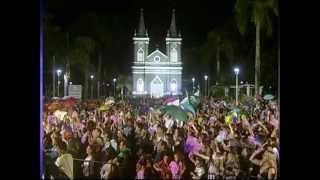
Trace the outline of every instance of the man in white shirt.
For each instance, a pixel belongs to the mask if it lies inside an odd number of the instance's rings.
[[[72,155],[66,152],[66,150],[67,148],[65,143],[63,141],[60,146],[59,144],[59,152],[60,154],[55,163],[70,179],[73,179],[73,160]]]

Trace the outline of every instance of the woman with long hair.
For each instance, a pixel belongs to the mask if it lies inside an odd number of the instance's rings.
[[[94,176],[94,162],[93,162],[95,159],[94,155],[94,151],[95,151],[93,146],[92,145],[88,145],[86,149],[87,156],[86,156],[85,160],[82,165],[83,171],[83,176],[87,178],[93,178]]]

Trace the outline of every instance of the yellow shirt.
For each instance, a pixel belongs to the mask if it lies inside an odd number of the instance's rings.
[[[55,162],[58,167],[71,179],[73,179],[73,159],[71,154],[64,154],[60,156],[59,156],[56,161],[57,162]]]

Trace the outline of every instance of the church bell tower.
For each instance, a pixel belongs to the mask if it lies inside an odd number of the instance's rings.
[[[144,20],[143,9],[140,9],[140,18],[138,27],[138,31],[135,30],[134,37],[133,36],[134,50],[134,62],[137,63],[144,63],[148,54],[149,39],[148,34],[148,33],[145,27]]]
[[[167,31],[166,44],[166,52],[169,57],[170,61],[170,63],[181,63],[181,42],[182,40],[180,31],[178,34],[177,31],[175,17],[175,9],[173,9],[172,12],[171,22],[169,30]]]

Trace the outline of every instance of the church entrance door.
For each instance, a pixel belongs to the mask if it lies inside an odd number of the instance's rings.
[[[159,98],[163,96],[163,88],[164,90],[163,86],[164,86],[162,81],[161,80],[157,75],[151,82],[151,97]]]

